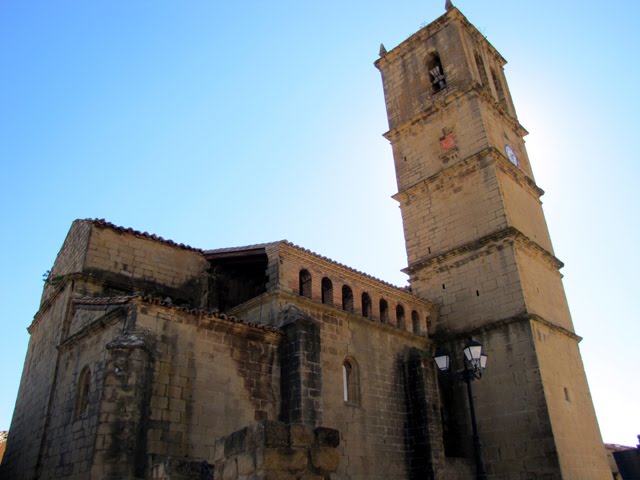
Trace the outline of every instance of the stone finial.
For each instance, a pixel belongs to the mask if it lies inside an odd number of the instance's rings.
[[[383,43],[381,43],[380,46],[379,52],[379,56],[381,57],[387,54],[387,51]]]
[[[445,5],[445,9],[446,11],[450,11],[454,6],[451,0],[446,0]]]

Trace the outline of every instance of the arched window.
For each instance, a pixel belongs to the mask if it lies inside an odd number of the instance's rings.
[[[498,96],[498,99],[500,103],[505,110],[507,109],[507,103],[506,98],[502,84],[495,71],[491,69],[492,78],[496,92]]]
[[[384,299],[380,299],[379,304],[380,315],[380,319],[381,323],[388,323],[389,315],[388,308],[388,304],[386,300]]]
[[[358,405],[360,402],[359,373],[356,361],[352,358],[346,358],[343,363],[343,400],[347,403]]]
[[[489,83],[485,66],[482,58],[476,50],[474,54],[476,64],[480,77],[482,85],[486,88],[489,88]]]
[[[417,311],[413,310],[411,315],[412,319],[412,329],[414,334],[421,334],[420,319],[419,315]]]
[[[446,80],[444,72],[440,58],[438,52],[434,52],[429,55],[427,62],[427,68],[429,73],[430,81],[433,93],[436,93],[446,87]]]
[[[85,414],[87,411],[89,403],[89,399],[91,380],[91,373],[89,368],[86,365],[82,370],[78,378],[74,411],[74,417],[77,418]]]
[[[396,316],[397,326],[402,329],[405,329],[405,313],[404,308],[402,305],[398,304],[396,307]]]
[[[362,295],[361,299],[362,305],[362,316],[367,318],[371,318],[371,299],[368,293],[364,292]]]
[[[310,273],[305,269],[304,269],[299,272],[299,295],[309,298],[313,297],[312,296],[312,278]]]
[[[351,288],[347,285],[343,285],[342,290],[342,309],[348,312],[353,312],[354,310],[353,293]]]
[[[326,277],[322,278],[321,288],[322,292],[321,300],[323,304],[333,305],[333,290],[332,283],[330,279]]]

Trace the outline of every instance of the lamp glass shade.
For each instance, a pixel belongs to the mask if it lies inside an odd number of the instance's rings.
[[[466,359],[472,363],[477,364],[481,357],[482,353],[482,345],[478,342],[472,340],[468,342],[463,351]]]
[[[485,370],[488,358],[488,356],[487,355],[483,353],[480,358],[480,368]]]
[[[448,370],[449,368],[449,361],[450,361],[448,353],[440,351],[437,351],[433,358],[439,370],[444,372]]]

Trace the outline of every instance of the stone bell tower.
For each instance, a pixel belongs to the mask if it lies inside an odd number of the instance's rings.
[[[392,145],[399,192],[394,196],[402,211],[411,287],[415,294],[439,303],[440,314],[430,327],[430,336],[457,351],[469,335],[482,342],[491,361],[484,377],[475,387],[479,426],[490,478],[603,479],[611,478],[578,347],[579,338],[574,331],[559,271],[563,264],[555,257],[541,205],[542,190],[536,185],[523,138],[527,133],[518,121],[503,70],[506,60],[449,1],[446,13],[389,52],[382,46],[376,65],[382,74],[390,130],[385,135]],[[466,414],[462,411],[455,413],[464,423]]]

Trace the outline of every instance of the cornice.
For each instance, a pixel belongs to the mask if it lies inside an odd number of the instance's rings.
[[[411,196],[414,191],[419,188],[436,182],[444,178],[455,176],[458,171],[466,167],[483,159],[490,158],[500,163],[502,170],[510,176],[517,182],[523,184],[529,193],[538,199],[545,194],[544,190],[537,186],[534,180],[529,177],[523,170],[513,165],[502,152],[494,147],[488,147],[482,150],[464,158],[428,177],[420,180],[391,196],[398,202],[404,202],[406,198]]]
[[[492,55],[503,65],[507,63],[503,56],[497,50],[477,28],[455,7],[454,7],[415,33],[387,52],[375,61],[374,64],[379,70],[386,63],[391,62],[406,55],[409,50],[409,46],[422,41],[427,37],[429,37],[448,25],[452,21],[457,21],[473,37],[480,43],[484,43],[487,47]]]
[[[382,323],[377,319],[372,319],[361,315],[355,312],[348,312],[335,305],[327,305],[302,296],[281,290],[267,292],[260,297],[252,300],[236,307],[231,311],[242,312],[248,310],[251,306],[255,307],[261,303],[264,304],[273,300],[278,301],[281,305],[290,304],[300,306],[308,310],[319,311],[332,316],[341,318],[346,321],[354,321],[359,322],[370,327],[398,335],[402,335],[412,339],[420,338],[426,340],[428,339],[426,334],[419,335],[391,324],[386,323]],[[253,305],[248,305],[250,301]],[[317,319],[322,322],[321,318]]]
[[[476,240],[454,248],[442,253],[433,255],[425,258],[402,270],[406,273],[413,275],[420,270],[430,267],[435,264],[441,264],[466,253],[474,252],[504,240],[511,240],[532,250],[541,255],[545,262],[551,267],[559,271],[565,265],[558,258],[513,226],[510,226],[482,237]]]
[[[393,143],[401,135],[418,123],[425,121],[431,116],[463,96],[470,95],[474,95],[480,98],[488,105],[500,115],[506,119],[510,127],[516,134],[522,137],[526,136],[529,132],[520,124],[518,120],[502,107],[492,95],[480,84],[474,83],[462,89],[453,89],[442,95],[430,98],[435,99],[431,104],[425,105],[423,110],[402,121],[400,124],[383,133],[383,137]]]
[[[394,295],[400,295],[405,298],[424,303],[426,301],[416,296],[407,289],[402,287],[397,286],[343,264],[330,259],[298,246],[289,242],[283,242],[277,247],[278,255],[290,255],[299,259],[308,260],[308,262],[325,270],[332,271],[339,275],[343,275],[352,278],[357,279],[357,283],[365,284],[375,288],[394,292]]]
[[[438,332],[429,336],[435,342],[446,342],[467,339],[474,336],[479,335],[513,324],[527,322],[537,323],[546,327],[579,343],[582,341],[582,337],[565,328],[555,324],[539,315],[526,313],[494,321],[484,325],[463,332],[449,333]]]

